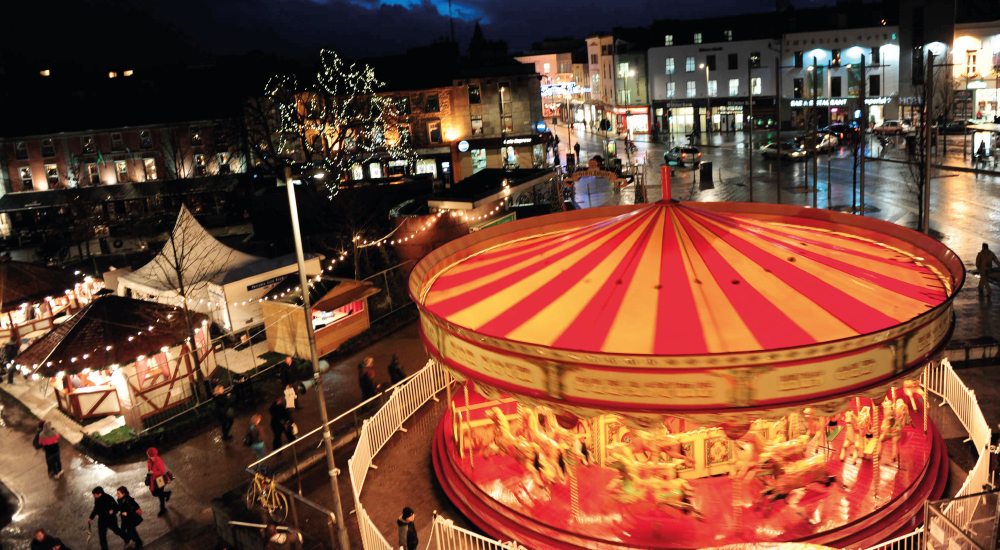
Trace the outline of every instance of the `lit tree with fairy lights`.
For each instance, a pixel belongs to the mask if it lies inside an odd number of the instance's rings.
[[[268,82],[263,99],[252,100],[248,114],[251,130],[250,143],[254,144],[256,156],[268,171],[278,172],[286,165],[301,163],[328,174],[324,182],[334,196],[342,182],[351,178],[353,171],[366,169],[369,164],[381,158],[411,162],[415,157],[411,144],[408,121],[397,98],[378,94],[385,84],[376,78],[372,67],[346,62],[332,50],[321,50],[320,67],[314,82],[304,83],[294,76],[275,76]]]

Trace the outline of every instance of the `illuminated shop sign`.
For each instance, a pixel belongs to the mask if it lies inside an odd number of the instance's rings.
[[[581,87],[572,82],[571,83],[541,84],[541,97],[547,97],[561,95],[568,95],[586,93],[591,93],[591,87]]]
[[[508,138],[503,140],[503,144],[506,145],[527,144],[532,142],[532,138]]]
[[[846,105],[848,99],[842,98],[836,98],[834,99],[820,99],[815,101],[811,100],[794,99],[790,101],[790,107],[816,106],[841,106]]]

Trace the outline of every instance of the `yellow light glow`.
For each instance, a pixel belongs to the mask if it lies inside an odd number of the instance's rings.
[[[449,130],[446,134],[445,136],[448,141],[455,141],[458,137],[458,133],[453,130]]]
[[[40,75],[43,76],[47,77],[51,74],[50,70],[47,69],[45,70],[40,71]]]
[[[108,77],[111,78],[115,78],[118,76],[116,72],[112,71],[108,73]]]

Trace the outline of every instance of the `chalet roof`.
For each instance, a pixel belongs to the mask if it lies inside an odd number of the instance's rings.
[[[0,311],[6,312],[18,308],[21,304],[39,301],[47,297],[64,295],[67,290],[72,290],[76,283],[83,282],[83,277],[79,276],[60,268],[44,266],[6,259],[1,259],[0,264]]]
[[[93,301],[55,329],[38,339],[15,359],[15,363],[44,376],[52,376],[59,372],[76,373],[85,369],[98,370],[117,364],[124,365],[135,361],[137,357],[155,354],[165,347],[173,346],[185,340],[189,335],[183,311],[179,307],[116,296],[104,296]],[[192,323],[201,328],[207,316],[192,312]]]
[[[312,309],[324,311],[331,311],[381,291],[370,282],[324,276],[310,278],[310,302]],[[297,306],[301,305],[301,294],[300,279],[296,273],[285,278],[263,297],[263,301],[270,301]]]

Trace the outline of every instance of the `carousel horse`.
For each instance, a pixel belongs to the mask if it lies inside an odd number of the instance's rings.
[[[906,425],[910,425],[912,421],[909,415],[909,408],[903,400],[898,398],[894,404],[888,397],[882,403],[884,417],[881,423],[879,438],[880,443],[887,439],[892,441],[892,450],[890,456],[890,460],[899,463],[899,445],[903,435],[903,430]]]
[[[812,408],[805,408],[803,413],[807,426],[807,434],[810,444],[817,440],[816,448],[819,449],[819,442],[822,442],[825,448],[826,429],[829,423],[828,417],[816,415]]]
[[[537,484],[544,486],[554,483],[558,477],[557,469],[544,455],[540,447],[536,444],[514,436],[508,421],[499,407],[493,407],[485,412],[485,416],[493,422],[494,430],[493,440],[487,447],[486,452],[493,453],[488,455],[484,452],[485,456],[504,454],[510,456],[532,474]]]
[[[559,446],[563,452],[563,456],[569,455],[585,466],[590,466],[590,454],[587,445],[588,436],[560,426],[553,411],[546,407],[541,407],[536,410],[546,419],[545,426],[546,432]]]
[[[682,453],[680,441],[676,436],[671,434],[665,429],[656,431],[634,430],[630,440],[627,444],[633,456],[644,455],[647,462],[661,462],[661,455],[665,455],[669,459],[671,458],[684,461],[689,466],[693,466],[693,461]]]
[[[550,464],[558,466],[557,472],[560,482],[565,482],[566,478],[565,465],[559,444],[545,433],[540,424],[538,413],[533,409],[529,407],[523,407],[520,413],[525,437],[531,442],[537,445],[544,457]]]
[[[693,487],[685,480],[677,477],[669,478],[657,477],[649,472],[662,472],[660,466],[636,462],[627,447],[622,446],[615,449],[609,449],[611,460],[607,465],[618,472],[619,476],[608,484],[606,491],[611,501],[629,505],[645,502],[653,502],[657,508],[668,506],[691,515],[700,521],[703,519],[701,513],[692,503]],[[680,461],[670,461],[675,464]],[[622,449],[629,453],[620,452]]]
[[[919,380],[905,380],[903,383],[903,392],[909,399],[913,411],[917,410],[914,396],[917,396],[921,398],[925,398],[925,392]]]
[[[811,457],[790,462],[786,462],[775,456],[764,454],[762,467],[770,472],[770,478],[764,478],[765,488],[761,491],[762,501],[766,501],[765,513],[769,512],[770,508],[776,500],[785,498],[794,490],[805,487],[813,483],[823,483],[827,488],[837,479],[829,473],[826,460],[823,455],[815,455]]]
[[[850,464],[855,464],[857,460],[859,449],[862,456],[864,452],[864,434],[868,428],[862,429],[860,417],[860,413],[856,413],[852,411],[846,411],[844,414],[844,421],[846,428],[844,432],[844,441],[841,449],[840,460],[844,462],[849,450],[851,454]]]

